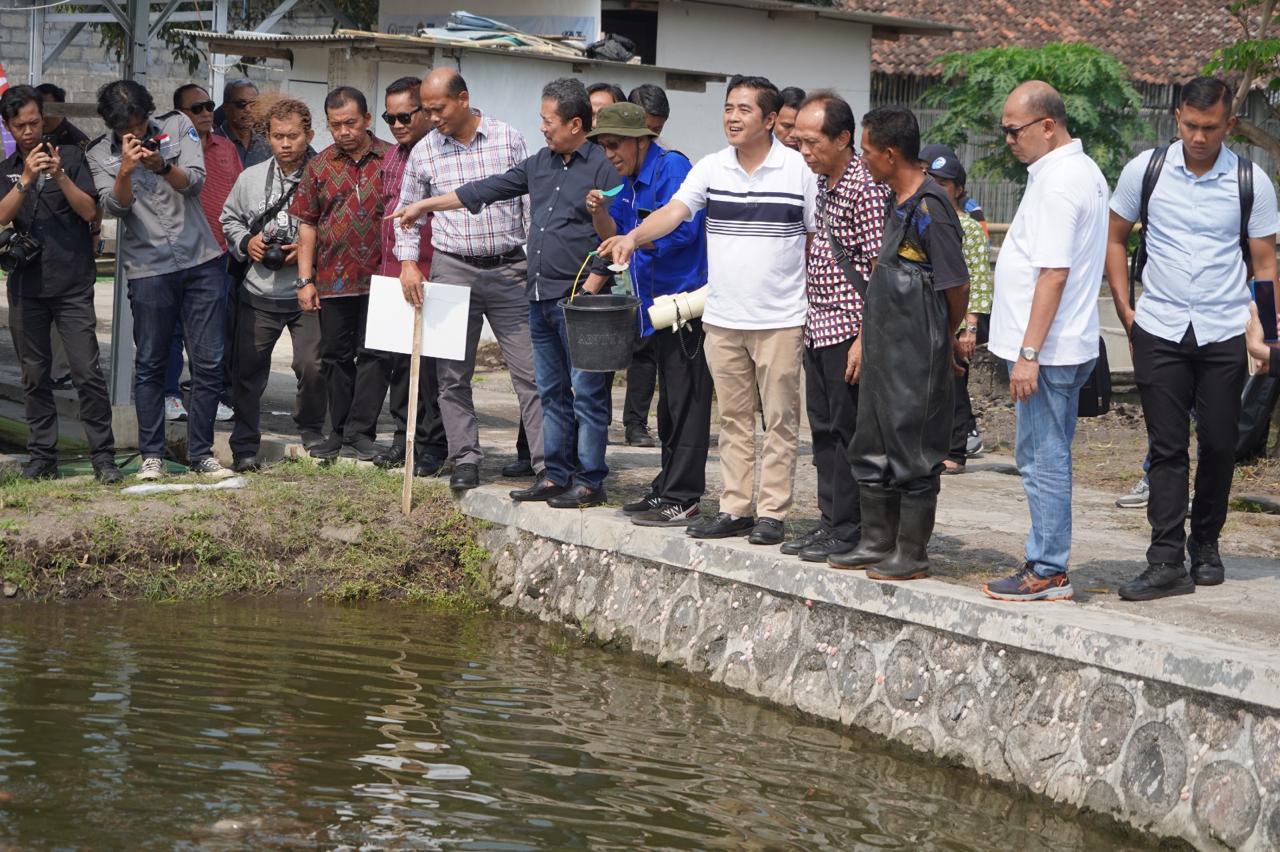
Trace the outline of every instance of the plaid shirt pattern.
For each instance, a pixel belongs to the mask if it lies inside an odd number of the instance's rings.
[[[521,134],[503,122],[484,116],[473,110],[481,119],[471,145],[465,146],[434,129],[412,149],[404,175],[399,204],[403,206],[430,196],[446,195],[471,182],[503,173],[528,159],[526,143]],[[437,213],[434,218],[431,240],[436,250],[466,256],[489,256],[503,254],[525,243],[529,216],[527,195],[489,205],[476,216],[464,209]],[[396,229],[395,256],[401,260],[417,258],[421,234]]]
[[[301,222],[318,228],[315,270],[317,290],[321,298],[365,295],[370,290],[370,276],[380,269],[381,229],[384,212],[382,169],[390,144],[373,137],[371,149],[358,162],[332,145],[308,161],[288,212]]]
[[[887,189],[873,180],[859,157],[855,155],[834,188],[828,188],[826,176],[818,174],[817,232],[810,241],[806,259],[808,311],[804,331],[805,346],[819,348],[840,343],[857,335],[860,331],[863,308],[862,300],[837,263],[828,235],[833,232],[850,255],[854,267],[869,281],[873,261],[878,257],[881,246]]]
[[[400,144],[392,144],[385,157],[382,176],[384,208],[388,215],[398,208],[403,180],[411,150]],[[399,228],[395,221],[383,219],[381,230],[381,260],[380,275],[399,277],[401,268],[395,252]],[[432,216],[428,215],[422,222],[419,232],[419,252],[416,258],[422,275],[429,280],[432,250]]]

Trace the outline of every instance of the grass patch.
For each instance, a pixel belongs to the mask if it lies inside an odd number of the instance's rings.
[[[289,592],[341,601],[399,598],[454,609],[479,609],[487,586],[483,568],[490,555],[475,543],[476,523],[461,514],[443,484],[416,484],[414,513],[406,519],[399,511],[400,479],[379,470],[348,466],[323,467],[301,461],[283,463],[250,478],[244,490],[127,497],[86,479],[30,483],[18,480],[0,481],[0,579],[15,586],[25,599],[101,597],[170,601]]]

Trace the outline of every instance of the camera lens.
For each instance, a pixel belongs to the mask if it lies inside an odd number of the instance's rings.
[[[266,250],[263,256],[262,263],[266,268],[273,271],[277,271],[283,268],[285,264],[285,253],[278,245],[270,245]]]

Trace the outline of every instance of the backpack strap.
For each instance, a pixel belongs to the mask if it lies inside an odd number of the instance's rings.
[[[1248,159],[1242,156],[1237,156],[1237,179],[1240,198],[1240,246],[1249,277],[1252,278],[1253,267],[1249,243],[1248,226],[1254,204],[1253,163]]]
[[[1141,225],[1137,247],[1131,259],[1129,281],[1129,295],[1130,309],[1136,309],[1136,283],[1141,278],[1147,259],[1146,241],[1149,224],[1149,203],[1164,164],[1169,146],[1165,145],[1154,149],[1145,170],[1141,187],[1139,218]]]

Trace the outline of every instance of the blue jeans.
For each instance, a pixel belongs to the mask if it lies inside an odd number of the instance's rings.
[[[1072,469],[1071,446],[1075,431],[1080,389],[1091,374],[1094,364],[1093,359],[1085,364],[1068,366],[1043,365],[1039,368],[1038,389],[1027,401],[1016,403],[1017,426],[1015,455],[1031,517],[1031,528],[1025,544],[1025,557],[1039,576],[1047,577],[1066,572],[1070,553],[1072,526]]]
[[[222,388],[222,368],[226,289],[225,282],[225,261],[220,257],[197,266],[172,273],[128,280],[128,292],[134,322],[135,366],[135,404],[139,427],[139,448],[143,457],[163,456],[165,445],[164,420],[164,393],[172,338],[179,324],[184,334],[192,382],[188,424],[188,460],[193,463],[212,456],[213,427],[217,404]]]
[[[581,484],[596,489],[601,487],[608,473],[605,457],[608,424],[611,412],[609,380],[612,374],[571,369],[563,310],[554,299],[530,302],[530,330],[537,387],[542,404],[545,465],[545,478],[559,485]]]

